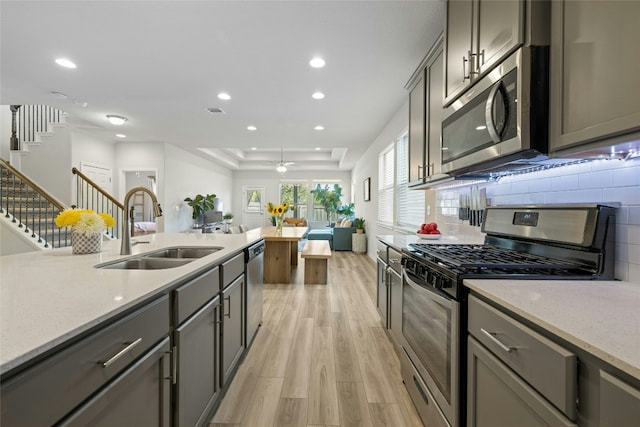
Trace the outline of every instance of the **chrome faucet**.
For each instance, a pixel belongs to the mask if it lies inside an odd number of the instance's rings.
[[[125,196],[123,204],[124,204],[124,211],[125,219],[123,222],[121,249],[120,255],[130,255],[131,253],[130,225],[134,218],[134,208],[129,209],[129,202],[131,197],[136,193],[141,191],[147,193],[150,197],[153,203],[154,217],[162,216],[162,210],[154,193],[146,187],[135,187],[128,192]]]

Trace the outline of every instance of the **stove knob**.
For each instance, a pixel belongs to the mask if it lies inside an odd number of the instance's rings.
[[[452,283],[451,279],[446,277],[442,277],[441,280],[441,284],[440,289],[447,288],[452,288]]]

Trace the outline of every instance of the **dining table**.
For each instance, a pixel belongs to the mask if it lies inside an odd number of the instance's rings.
[[[308,227],[283,227],[279,230],[274,226],[260,227],[260,233],[265,242],[264,263],[264,283],[275,284],[288,284],[291,280],[291,272],[292,268],[298,265],[298,243],[306,234]]]

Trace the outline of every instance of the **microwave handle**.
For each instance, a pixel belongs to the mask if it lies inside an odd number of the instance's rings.
[[[499,91],[501,92],[502,82],[503,81],[499,81],[493,85],[488,96],[485,108],[485,118],[487,129],[490,136],[494,143],[499,143],[501,140],[500,131],[496,128],[493,113],[496,97]]]

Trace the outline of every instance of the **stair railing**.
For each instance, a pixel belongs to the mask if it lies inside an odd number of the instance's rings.
[[[62,111],[46,105],[23,105],[21,106],[15,106],[18,116],[17,120],[18,126],[18,138],[20,142],[29,141],[35,141],[37,133],[42,132],[48,132],[48,123],[61,123]]]
[[[107,229],[107,234],[115,238],[119,238],[122,221],[123,221],[124,205],[117,200],[110,194],[103,189],[96,183],[78,169],[73,166],[72,172],[76,177],[76,203],[78,208],[85,209],[91,209],[97,212],[107,212],[117,221],[114,227]]]
[[[59,228],[55,226],[54,218],[67,207],[57,200],[43,189],[4,160],[0,158],[0,214],[2,214],[19,228],[24,228],[24,232],[28,234],[39,243],[43,244],[45,248],[71,246],[71,231],[67,228]]]

